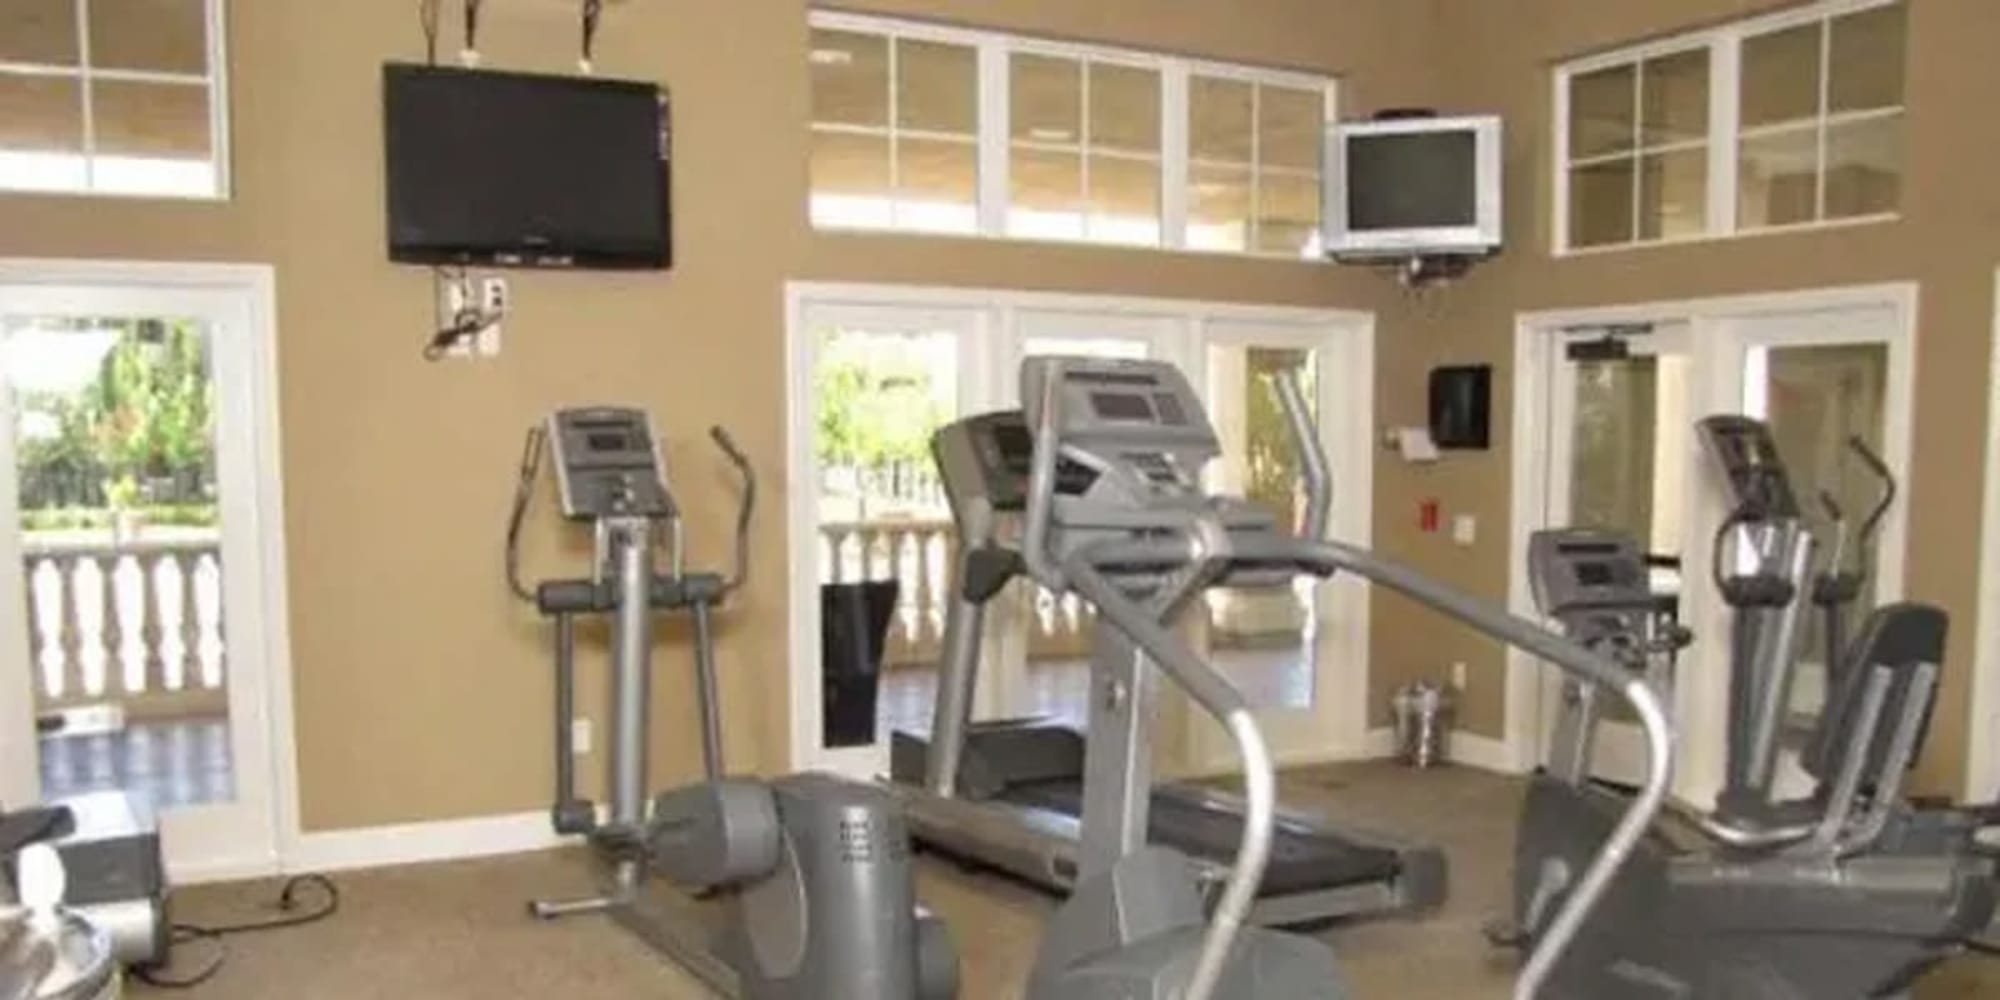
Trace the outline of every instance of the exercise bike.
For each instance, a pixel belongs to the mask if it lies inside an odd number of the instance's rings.
[[[1944,643],[1944,617],[1937,609],[1915,604],[1888,605],[1870,614],[1844,652],[1845,661],[1802,763],[1819,785],[1804,799],[1774,800],[1772,782],[1815,547],[1766,426],[1744,417],[1704,419],[1697,429],[1734,503],[1716,543],[1718,588],[1735,613],[1726,785],[1712,814],[1675,803],[1652,829],[1550,981],[1550,996],[1770,1000],[1895,996],[1958,948],[1964,936],[1983,926],[1994,911],[1993,862],[1964,838],[1903,836],[1898,830],[1939,825],[1911,819],[1900,789],[1927,727]],[[1594,722],[1565,697],[1550,765],[1531,780],[1516,851],[1512,940],[1532,945],[1629,795],[1590,778]],[[1688,637],[1647,630],[1647,615],[1658,606],[1635,542],[1609,531],[1565,530],[1539,533],[1531,540],[1529,574],[1539,605],[1572,635],[1624,648],[1629,670],[1671,655]],[[1740,562],[1726,543],[1741,538],[1753,556]]]
[[[957,994],[957,956],[943,924],[916,908],[908,832],[892,797],[878,788],[812,772],[768,781],[725,776],[711,614],[744,580],[756,483],[747,458],[719,426],[710,436],[742,478],[743,492],[735,527],[735,565],[729,576],[686,569],[680,511],[667,485],[661,451],[645,410],[593,407],[560,410],[528,434],[508,532],[507,569],[510,586],[554,625],[556,789],[550,816],[558,833],[584,836],[602,864],[605,886],[602,894],[575,900],[532,902],[529,911],[541,920],[604,912],[719,993],[762,1000],[947,1000]],[[683,611],[691,616],[705,780],[646,799],[654,615]],[[609,803],[606,817],[576,792],[571,735],[577,621],[586,615],[611,618]],[[595,549],[590,577],[544,581],[530,591],[519,579],[519,539],[545,451],[553,457],[564,517],[590,527]],[[663,543],[672,561],[664,574],[655,563]],[[671,891],[656,876],[690,891],[700,899]]]

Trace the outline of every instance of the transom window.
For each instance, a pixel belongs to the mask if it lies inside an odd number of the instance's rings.
[[[1334,113],[1334,84],[1328,78],[824,11],[813,13],[810,55],[813,96],[810,212],[816,228],[883,229],[1299,256],[1318,253],[1321,135]]]
[[[225,194],[220,0],[6,0],[0,3],[0,190],[215,198]]]
[[[1556,231],[1559,251],[1661,242],[1894,216],[1900,203],[1906,4],[1892,0],[1837,0],[1574,62],[1557,71],[1559,169]]]

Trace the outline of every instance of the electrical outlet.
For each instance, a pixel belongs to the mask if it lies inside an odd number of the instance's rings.
[[[1463,691],[1468,685],[1467,664],[1463,661],[1456,661],[1451,664],[1451,684],[1453,688]]]
[[[480,308],[488,322],[474,339],[478,356],[489,358],[500,355],[502,339],[502,321],[510,308],[511,298],[507,279],[499,276],[490,276],[482,280],[480,287]]]
[[[591,753],[593,744],[593,727],[592,722],[589,718],[577,717],[572,719],[571,726],[571,733],[572,751],[574,756],[583,756]]]
[[[1462,514],[1452,517],[1452,539],[1458,546],[1472,546],[1476,540],[1476,519],[1473,515]]]
[[[481,282],[481,308],[489,315],[498,316],[506,314],[509,310],[511,300],[507,278],[499,276],[489,276]]]

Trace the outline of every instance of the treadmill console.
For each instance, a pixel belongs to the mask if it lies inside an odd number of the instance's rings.
[[[661,518],[673,515],[675,507],[663,481],[663,464],[647,412],[636,408],[589,407],[561,410],[550,416],[547,432],[554,456],[564,515],[571,520],[584,521],[615,516]]]
[[[1741,415],[1714,415],[1701,420],[1697,427],[1706,449],[1717,462],[1737,515],[1752,520],[1797,519],[1800,515],[1800,508],[1770,429],[1763,421]]]
[[[933,436],[932,449],[945,489],[954,507],[961,509],[969,502],[980,501],[995,511],[1017,513],[1025,509],[1033,455],[1033,437],[1023,413],[1017,409],[991,412],[968,417],[941,427]],[[1072,460],[1058,460],[1056,489],[1059,494],[1074,495],[1086,492],[1095,480],[1097,472]]]

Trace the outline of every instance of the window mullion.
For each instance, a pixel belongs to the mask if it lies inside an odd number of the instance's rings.
[[[1644,190],[1643,179],[1645,160],[1642,150],[1643,120],[1643,96],[1645,69],[1645,60],[1635,60],[1632,93],[1632,169],[1630,223],[1630,240],[1635,243],[1644,241],[1642,234],[1642,201]]]
[[[888,87],[887,125],[889,165],[889,189],[887,193],[892,227],[901,225],[901,197],[899,117],[900,75],[898,66],[900,43],[899,36],[889,35],[886,44]]]
[[[1263,88],[1262,83],[1252,82],[1251,87],[1252,101],[1250,123],[1250,174],[1248,216],[1246,220],[1246,245],[1243,252],[1255,254],[1260,246],[1261,170],[1261,100]]]
[[[1728,34],[1717,39],[1710,48],[1709,134],[1710,138],[1707,210],[1707,230],[1712,235],[1726,235],[1736,232],[1739,190],[1739,171],[1741,55],[1740,35]]]
[[[1814,221],[1822,221],[1827,218],[1826,194],[1828,169],[1828,141],[1830,105],[1831,51],[1831,18],[1820,21],[1820,45],[1818,101],[1817,159]]]
[[[977,48],[978,82],[977,102],[978,170],[978,232],[988,236],[1004,236],[1010,198],[1010,152],[1011,118],[1009,53],[1003,42],[993,37],[981,41]]]
[[[82,108],[82,134],[84,177],[84,189],[91,192],[97,190],[96,171],[97,149],[94,104],[94,86],[91,70],[92,54],[90,44],[88,0],[76,0],[75,13],[77,32],[79,83],[79,98]]]
[[[1186,248],[1187,242],[1189,164],[1191,157],[1189,126],[1189,64],[1182,60],[1169,60],[1161,65],[1161,217],[1163,246],[1175,249]]]
[[[1553,116],[1557,133],[1556,152],[1553,157],[1555,168],[1553,183],[1555,218],[1552,243],[1557,254],[1570,250],[1570,189],[1574,138],[1570,130],[1570,105],[1572,97],[1570,92],[1575,74],[1564,71],[1557,74]]]
[[[1083,240],[1090,241],[1092,236],[1091,188],[1091,147],[1092,143],[1090,110],[1091,62],[1088,58],[1079,58],[1079,123],[1078,127],[1079,149],[1079,194],[1080,226]]]

